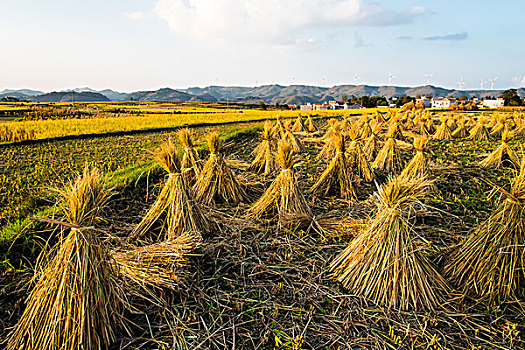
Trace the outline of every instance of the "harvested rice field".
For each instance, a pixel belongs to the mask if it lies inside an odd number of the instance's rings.
[[[524,349],[525,233],[525,165],[524,156],[525,116],[519,112],[448,113],[414,110],[320,118],[278,117],[273,121],[94,138],[49,141],[0,147],[2,199],[0,287],[0,343],[8,349],[54,348],[179,349]]]

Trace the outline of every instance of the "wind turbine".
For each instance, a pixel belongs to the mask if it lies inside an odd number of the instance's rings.
[[[482,79],[480,79],[480,89],[483,90],[484,88],[484,80]]]
[[[464,83],[462,77],[460,79],[456,84],[458,85],[460,91],[461,90],[462,90],[464,86]]]
[[[491,90],[494,90],[496,79],[497,81],[498,77],[494,77],[496,78],[490,79],[489,80],[491,83]]]
[[[392,79],[396,77],[397,76],[392,75],[392,73],[389,73],[389,85],[392,85]]]
[[[357,83],[359,76],[358,78],[357,73],[355,73],[354,76],[354,85],[357,85]]]
[[[427,73],[426,75],[425,73],[426,81],[426,85],[430,85],[430,79],[433,75],[433,73]]]

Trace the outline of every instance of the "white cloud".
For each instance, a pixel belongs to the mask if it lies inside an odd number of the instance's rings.
[[[521,77],[515,77],[512,79],[514,84],[515,85],[521,87],[525,87],[525,76]]]
[[[363,0],[283,0],[157,0],[155,12],[159,18],[167,21],[171,31],[178,35],[201,38],[207,40],[234,42],[252,42],[272,44],[294,44],[302,36],[301,32],[310,29],[339,27],[354,25],[387,26],[408,23],[425,14],[430,13],[423,7],[414,7],[405,11],[396,12],[374,3]]]
[[[144,19],[145,15],[143,12],[138,11],[136,12],[129,12],[125,13],[125,14],[128,19],[135,20],[139,20]]]

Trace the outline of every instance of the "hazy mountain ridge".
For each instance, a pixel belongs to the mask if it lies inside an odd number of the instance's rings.
[[[184,89],[163,88],[152,91],[138,91],[130,93],[125,93],[108,89],[97,91],[87,87],[73,89],[59,92],[46,93],[27,89],[11,90],[7,89],[0,92],[0,97],[14,97],[24,100],[47,102],[66,102],[71,100],[71,91],[75,91],[75,100],[85,102],[134,100],[139,101],[163,101],[228,102],[286,104],[296,104],[324,102],[335,99],[340,100],[345,96],[349,97],[354,96],[358,97],[365,96],[383,96],[389,98],[405,95],[413,96],[411,97],[430,95],[436,97],[459,97],[463,96],[483,98],[489,96],[499,97],[504,90],[460,90],[450,89],[429,85],[413,87],[360,85],[341,85],[330,87],[325,87],[302,85],[293,85],[285,86],[273,84],[254,87],[224,86],[192,87]],[[519,97],[525,97],[525,88],[517,88]]]
[[[106,102],[111,100],[109,98],[99,93],[86,91],[84,92],[75,92],[74,94],[70,91],[62,91],[60,92],[53,92],[31,97],[30,100],[34,102],[72,102],[74,98],[75,102]]]

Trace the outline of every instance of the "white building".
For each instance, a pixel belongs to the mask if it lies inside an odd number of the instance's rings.
[[[482,106],[486,108],[490,108],[493,109],[504,107],[504,102],[506,101],[502,98],[497,98],[499,99],[493,100],[484,99],[483,102]]]
[[[431,106],[432,108],[443,109],[450,108],[451,105],[455,103],[456,103],[456,99],[452,98],[447,98],[437,97],[433,97],[432,100]]]
[[[309,111],[313,110],[313,105],[309,103],[305,104],[307,105],[300,105],[300,110],[303,111]]]
[[[423,102],[424,107],[428,108],[429,107],[431,106],[432,102],[431,100],[426,97],[421,97],[423,98],[417,98],[415,104],[417,105],[422,102]]]
[[[324,110],[328,110],[333,109],[331,110],[344,109],[358,109],[362,108],[361,105],[352,103],[345,103],[337,101],[331,101],[328,103],[308,103],[305,105],[301,105],[300,108],[301,111]]]

